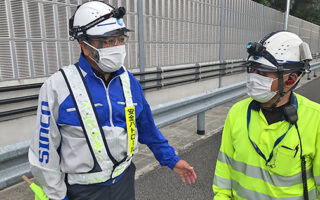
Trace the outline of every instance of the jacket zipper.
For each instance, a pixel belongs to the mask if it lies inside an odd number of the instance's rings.
[[[113,128],[114,126],[112,119],[112,108],[110,99],[109,94],[109,87],[112,81],[117,77],[119,76],[116,76],[112,78],[108,84],[107,89],[106,87],[107,94],[107,98],[109,106],[110,114],[110,123]]]
[[[104,82],[100,77],[98,77],[94,74],[96,77],[96,78],[100,79],[100,80],[102,83],[107,93],[107,98],[109,106],[109,111],[110,123],[111,127],[115,127],[114,126],[112,119],[112,108],[110,99],[109,94],[109,88],[110,84],[114,79],[118,77],[118,76],[113,77],[108,84],[107,89]]]

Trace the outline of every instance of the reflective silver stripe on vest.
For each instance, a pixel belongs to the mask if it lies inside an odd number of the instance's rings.
[[[320,176],[316,176],[314,177],[316,185],[319,186],[320,186]]]
[[[213,184],[223,189],[230,190],[231,190],[231,181],[230,179],[226,179],[219,176],[215,175],[213,180]]]
[[[242,173],[249,177],[260,179],[273,185],[277,187],[289,187],[298,184],[302,184],[301,173],[288,177],[280,176],[281,175],[270,174],[268,171],[256,166],[250,165],[247,164],[242,162],[236,161],[228,156],[224,153],[220,151],[218,156],[218,160],[222,162],[232,166],[232,169]],[[312,172],[312,168],[311,168],[307,170],[307,179],[311,178],[313,177]]]
[[[80,75],[78,71],[75,66],[70,66],[63,69],[67,78],[74,96],[75,101],[79,110],[81,118],[89,140],[92,149],[95,157],[102,170],[101,172],[85,174],[68,174],[68,182],[71,184],[83,184],[96,183],[103,182],[109,179],[113,169],[113,164],[108,155],[105,147],[103,142],[102,135],[99,128],[97,120],[84,84]]]
[[[134,106],[132,98],[132,96],[130,84],[130,79],[127,70],[122,66],[125,71],[125,72],[120,75],[120,78],[122,85],[124,96],[125,97],[126,107],[129,107]],[[118,176],[123,173],[124,170],[128,168],[131,163],[133,155],[132,157],[129,152],[129,138],[128,136],[127,147],[127,159],[120,164],[120,165],[116,167],[112,175],[112,178],[114,178]],[[127,121],[126,123],[128,123]]]
[[[126,71],[120,75],[120,77],[122,85],[123,90],[126,103],[126,106],[129,107],[134,106],[133,103],[131,90],[130,83],[130,79],[127,71],[124,67],[122,68]]]
[[[232,181],[232,188],[236,191],[237,195],[243,198],[251,200],[251,199],[254,200],[302,200],[305,198],[302,196],[292,197],[282,198],[278,198],[274,197],[261,193],[247,189],[241,186],[237,181],[233,180]],[[309,194],[309,199],[312,200],[317,199],[318,197],[318,193],[316,188],[308,192]],[[302,188],[301,191],[302,192],[303,192]]]

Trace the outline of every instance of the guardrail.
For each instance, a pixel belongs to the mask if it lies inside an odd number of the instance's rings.
[[[313,64],[310,69],[310,73],[308,73],[307,78],[308,80],[312,79],[310,78],[311,72],[312,70],[314,73],[314,75],[312,76],[317,77],[317,73],[316,75],[317,70],[320,68],[320,62],[316,62],[318,63]]]
[[[3,147],[0,148],[0,190],[4,188],[17,183],[21,181],[21,176],[25,173],[28,177],[32,177],[30,170],[28,161],[28,157],[27,155],[30,142],[31,141],[25,141],[16,144],[10,145]]]
[[[151,108],[156,125],[160,128],[192,116],[197,114],[197,134],[205,134],[205,111],[227,102],[233,100],[246,94],[246,82],[240,83],[221,88],[218,88],[208,92],[178,100],[155,106]],[[31,178],[27,157],[28,148],[30,141],[25,141],[19,143],[3,147],[0,147],[0,190],[21,181],[21,175],[25,174]],[[320,68],[320,62],[312,65],[311,70],[315,70]]]
[[[137,72],[132,74],[138,79],[142,86],[143,90],[159,89],[163,87],[176,85],[184,83],[197,81],[214,77],[225,76],[233,74],[245,72],[244,65],[240,65],[245,62],[242,60],[211,64],[200,64],[196,63],[195,65],[182,68],[166,69],[159,68],[158,70],[149,71],[145,72]],[[38,95],[32,94],[34,95],[28,95],[5,99],[0,100],[0,105],[8,105],[16,103],[21,103],[29,101],[38,99]],[[31,112],[35,113],[37,106],[35,105],[31,106],[30,106],[10,110],[6,111],[0,111],[0,118],[11,116],[24,113]],[[0,88],[0,92],[7,92],[19,90],[32,89],[40,88],[43,83],[35,83],[37,84],[32,84],[17,86],[4,87]]]

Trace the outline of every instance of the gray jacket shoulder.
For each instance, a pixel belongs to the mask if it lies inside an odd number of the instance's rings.
[[[64,78],[61,72],[62,71],[58,71],[53,74],[45,81],[43,86],[41,87],[46,87],[46,92],[50,94],[55,98],[57,98],[58,102],[60,103],[70,94]],[[71,65],[63,67],[63,69],[68,68],[73,66],[74,65]]]

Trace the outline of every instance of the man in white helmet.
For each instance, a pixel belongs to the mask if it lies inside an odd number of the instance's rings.
[[[183,182],[195,183],[196,175],[192,167],[176,155],[174,150],[155,125],[149,105],[144,97],[142,89],[139,83],[126,69],[123,65],[126,53],[125,44],[128,38],[126,34],[129,30],[125,27],[122,18],[125,13],[125,8],[116,9],[102,2],[94,1],[81,5],[70,20],[70,36],[78,40],[82,51],[78,63],[63,68],[45,81],[40,91],[36,127],[29,151],[29,160],[32,173],[42,186],[47,196],[51,199],[64,199],[78,200],[82,199],[99,200],[135,200],[134,187],[135,166],[132,162],[132,156],[138,152],[138,142],[148,145],[161,165],[168,166],[178,174]]]
[[[248,69],[247,92],[250,97],[235,104],[229,111],[225,124],[213,182],[214,200],[241,199],[260,200],[283,199],[319,199],[320,183],[320,105],[302,96],[292,92],[301,78],[309,69],[309,62],[312,58],[308,44],[304,43],[296,34],[285,31],[277,31],[267,35],[260,42],[248,43],[247,48],[249,55],[247,65]]]

